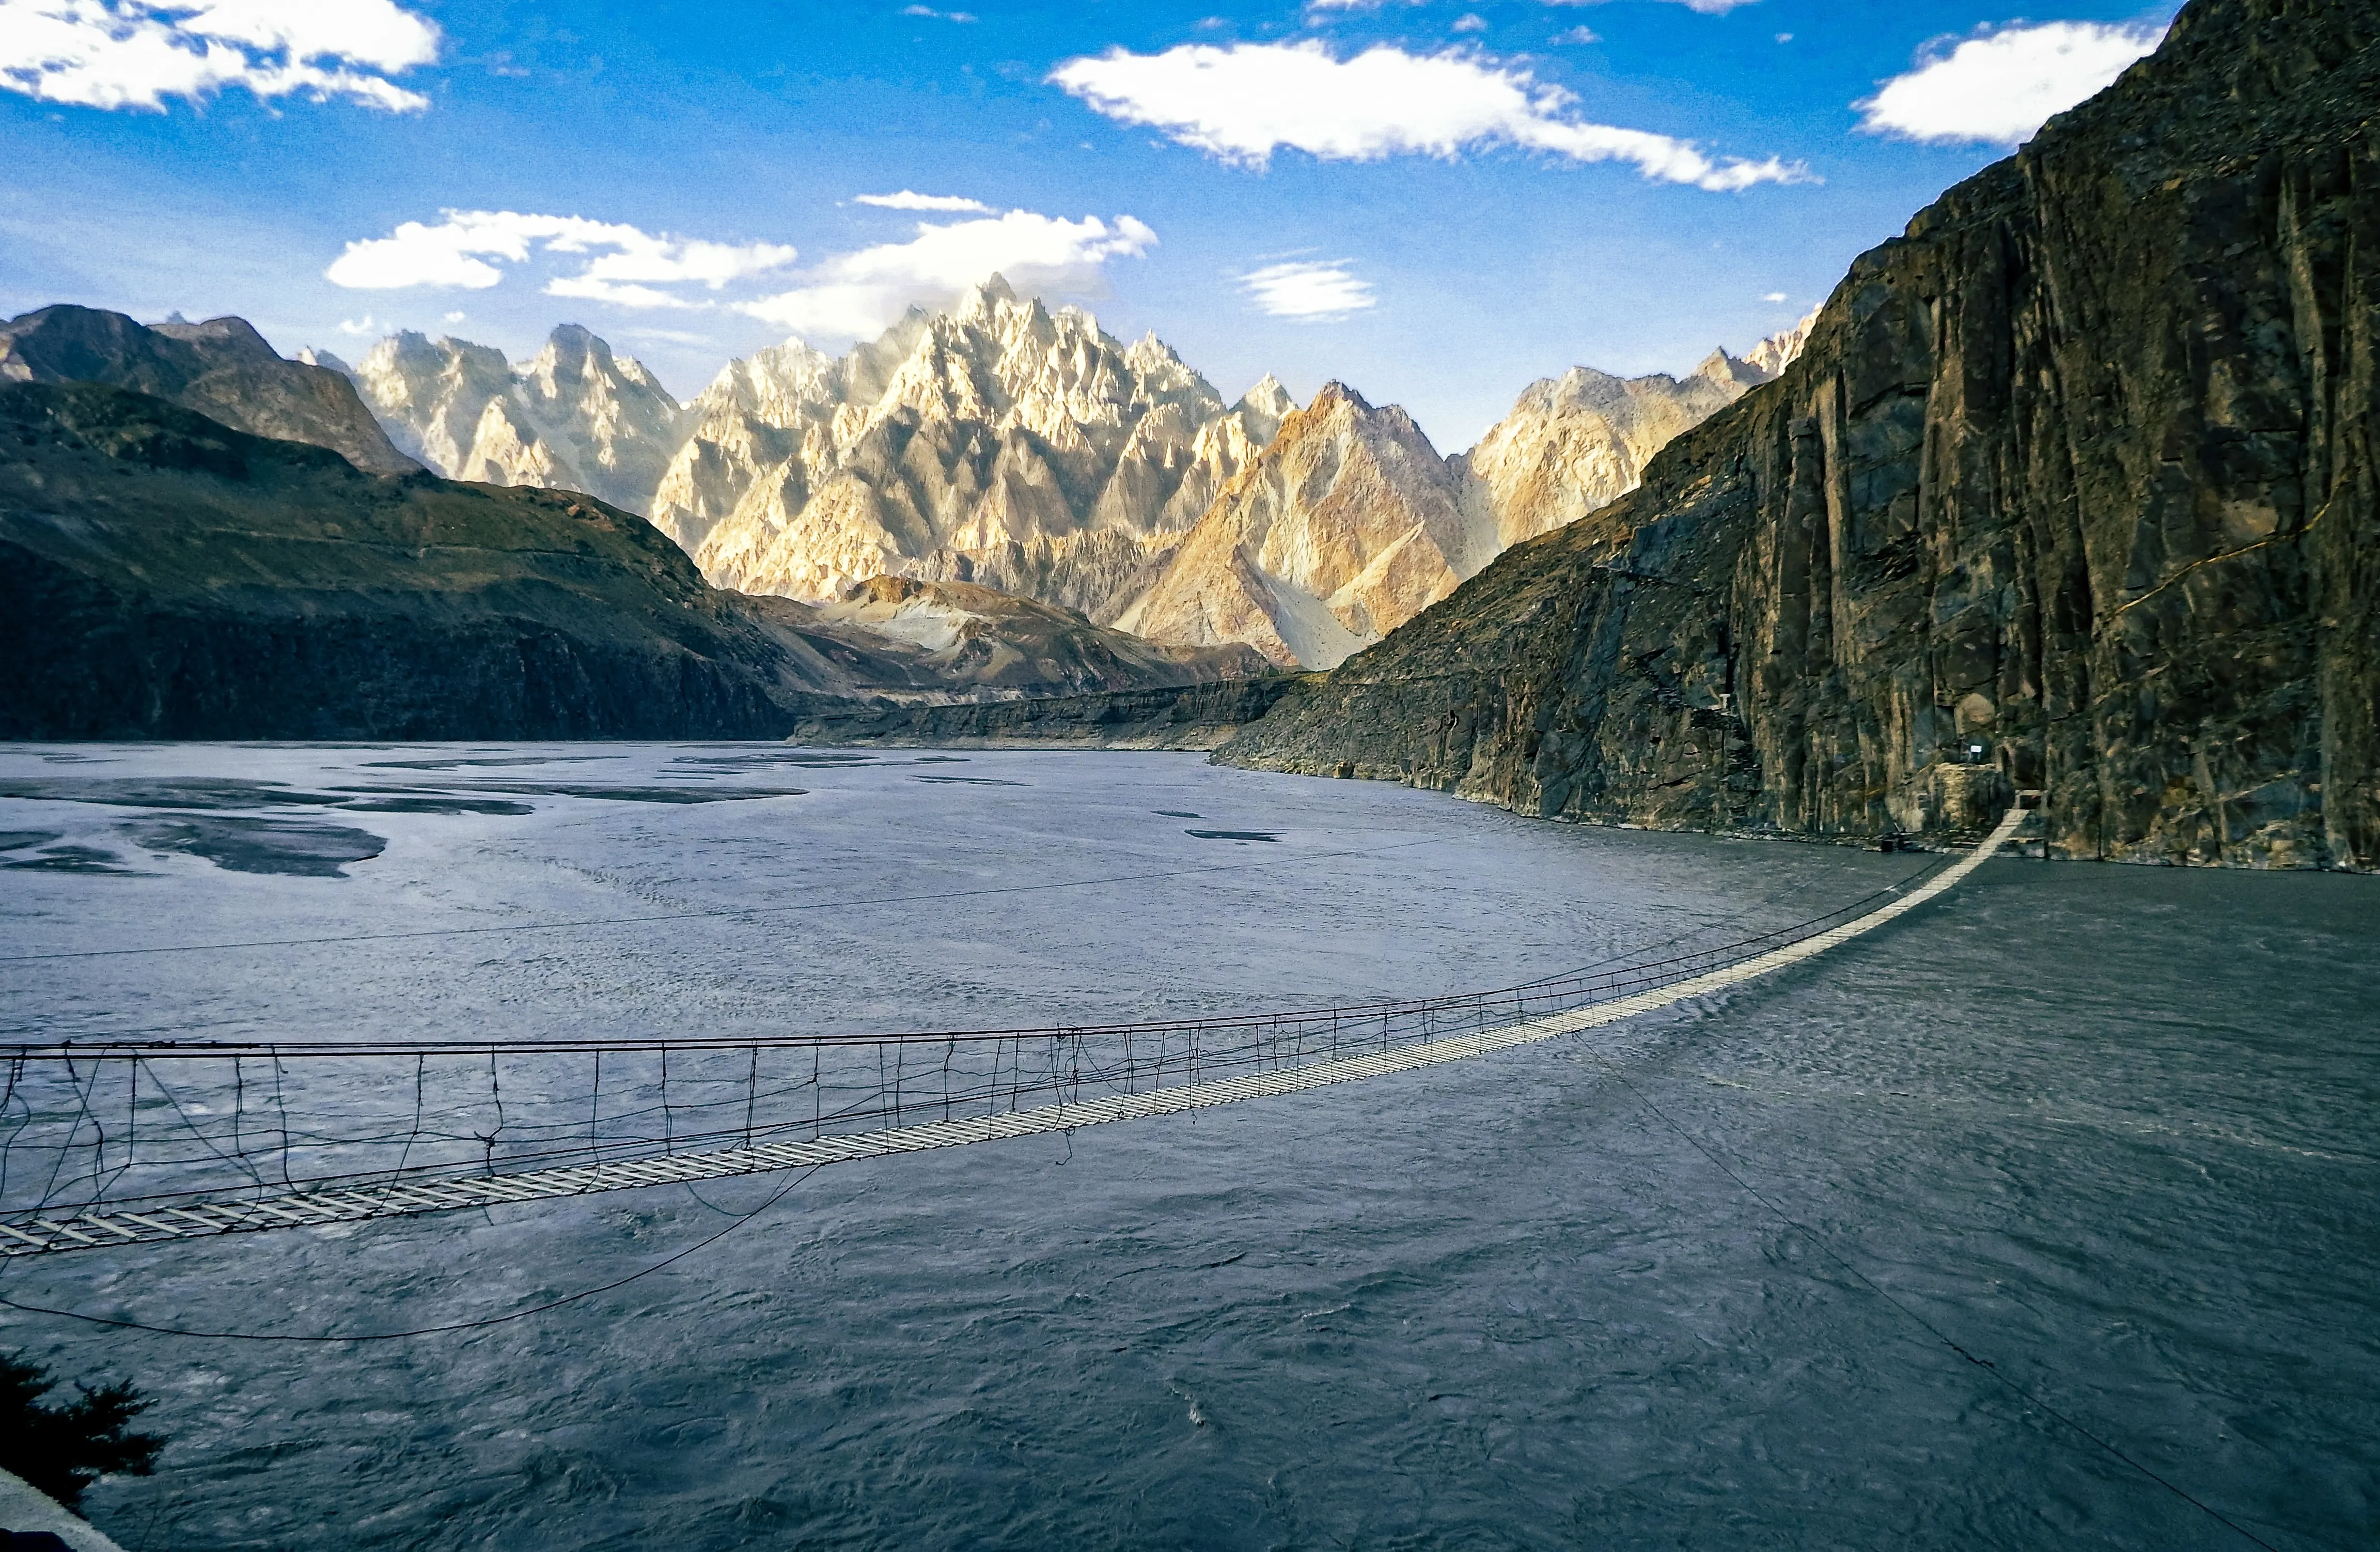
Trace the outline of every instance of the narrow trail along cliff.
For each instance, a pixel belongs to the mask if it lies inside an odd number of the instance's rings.
[[[1246,766],[1403,779],[1545,816],[1826,837],[1972,829],[2015,788],[2042,788],[2052,855],[2257,866],[2372,868],[2380,859],[2380,515],[2373,458],[2380,275],[2380,9],[2345,0],[2198,0],[2155,55],[2010,157],[1955,188],[1854,266],[1816,319],[1798,361],[1655,456],[1633,495],[1504,555],[1442,602],[1239,734],[1220,757]]]

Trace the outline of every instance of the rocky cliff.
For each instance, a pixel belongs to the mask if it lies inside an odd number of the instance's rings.
[[[1102,333],[1088,313],[1019,299],[996,275],[947,314],[915,312],[880,339],[832,361],[795,341],[731,365],[694,405],[695,427],[662,482],[654,520],[691,550],[713,582],[747,591],[825,600],[880,573],[974,582],[1109,621],[1290,407],[1276,383],[1268,382],[1232,407],[1153,336],[1126,348]]]
[[[577,324],[557,326],[536,359],[516,369],[493,348],[407,331],[380,341],[353,372],[356,385],[400,446],[439,473],[464,481],[565,489],[591,495],[627,510],[645,514],[683,434],[681,407],[635,359],[615,356],[604,341]]]
[[[2016,788],[2042,788],[2054,855],[2251,865],[2374,867],[2380,855],[2380,508],[2374,458],[2380,287],[2380,10],[2346,0],[2196,0],[2154,57],[1915,217],[1905,236],[1860,258],[1816,319],[1798,361],[1655,457],[1639,491],[1575,525],[1512,549],[1463,589],[1240,736],[1222,757],[1254,766],[1392,776],[1551,816],[1826,837],[1961,827]]]
[[[0,324],[0,382],[95,382],[156,395],[241,431],[331,448],[368,472],[400,473],[419,467],[395,448],[342,373],[307,362],[285,360],[245,321],[235,317],[145,326],[120,313],[58,304]]]

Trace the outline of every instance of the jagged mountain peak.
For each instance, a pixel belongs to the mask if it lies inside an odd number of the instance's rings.
[[[682,408],[635,358],[615,356],[606,341],[580,324],[557,325],[532,361],[516,369],[501,349],[443,336],[433,341],[417,331],[400,331],[377,342],[354,373],[359,389],[399,442],[443,474],[493,483],[551,486],[585,492],[631,510],[645,510],[682,434]]]
[[[790,341],[765,372],[759,357],[732,364],[697,402],[694,425],[655,495],[654,519],[722,582],[748,590],[830,601],[853,583],[881,573],[984,583],[1105,619],[1131,597],[1152,568],[1275,430],[1277,416],[1233,413],[1209,384],[1153,334],[1125,346],[1080,308],[1051,309],[993,275],[942,313],[916,312],[834,361]]]
[[[1441,458],[1401,406],[1374,407],[1351,385],[1333,380],[1281,422],[1279,434],[1221,493],[1150,587],[1118,617],[1119,627],[1163,641],[1196,645],[1245,642],[1282,666],[1331,667],[1449,593],[1495,554],[1493,529],[1464,495],[1463,476]]]
[[[1692,375],[1721,386],[1743,390],[1771,380],[1777,373],[1742,358],[1736,357],[1723,348],[1715,349],[1696,366]]]
[[[1296,400],[1273,373],[1268,373],[1232,405],[1234,409],[1249,409],[1281,418],[1298,409]]]

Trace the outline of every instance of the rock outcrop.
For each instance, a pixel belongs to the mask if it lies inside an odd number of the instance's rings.
[[[235,317],[144,326],[124,314],[71,305],[55,304],[0,324],[0,382],[94,382],[154,395],[250,434],[326,446],[370,472],[399,473],[419,467],[393,446],[344,374],[309,362],[284,359],[245,321]]]
[[[1330,668],[1447,593],[1497,553],[1493,524],[1402,409],[1372,407],[1353,390],[1334,381],[1282,422],[1271,444],[1228,486],[1173,553],[1160,577],[1118,617],[1119,628],[1162,642],[1198,644],[1248,642],[1281,667]]]
[[[996,275],[947,314],[913,313],[878,340],[833,361],[795,341],[731,364],[692,407],[693,430],[664,474],[652,508],[656,523],[691,551],[713,582],[747,591],[827,601],[878,574],[969,581],[1111,621],[1291,406],[1270,379],[1232,407],[1153,335],[1127,348],[1100,332],[1090,314],[1019,299]]]
[[[588,494],[641,516],[652,506],[656,488],[683,438],[683,414],[674,397],[634,358],[615,357],[605,341],[576,324],[557,326],[536,359],[517,370],[494,348],[407,331],[382,340],[352,372],[356,385],[400,446],[450,479],[565,489]]]
[[[1640,490],[1574,525],[1516,547],[1448,599],[1241,735],[1223,757],[1264,767],[1387,776],[1551,816],[1832,837],[1959,828],[2017,788],[2042,788],[2051,853],[2155,862],[2370,868],[2380,862],[2380,376],[2379,10],[2346,0],[2194,0],[2157,53],[2010,158],[1951,189],[1838,286],[1792,366],[1656,456]]]

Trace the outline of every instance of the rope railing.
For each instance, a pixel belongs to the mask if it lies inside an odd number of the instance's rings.
[[[1293,1090],[1510,1044],[1509,1032],[1575,1027],[1600,1009],[1628,1008],[1859,929],[1938,891],[1997,848],[2014,816],[1985,845],[1922,886],[1910,878],[1815,917],[1702,948],[1653,947],[1533,982],[1462,995],[1194,1019],[860,1035],[805,1033],[525,1041],[274,1041],[80,1040],[0,1046],[0,1253],[19,1254],[289,1224],[393,1215],[732,1174],[1064,1127]]]

